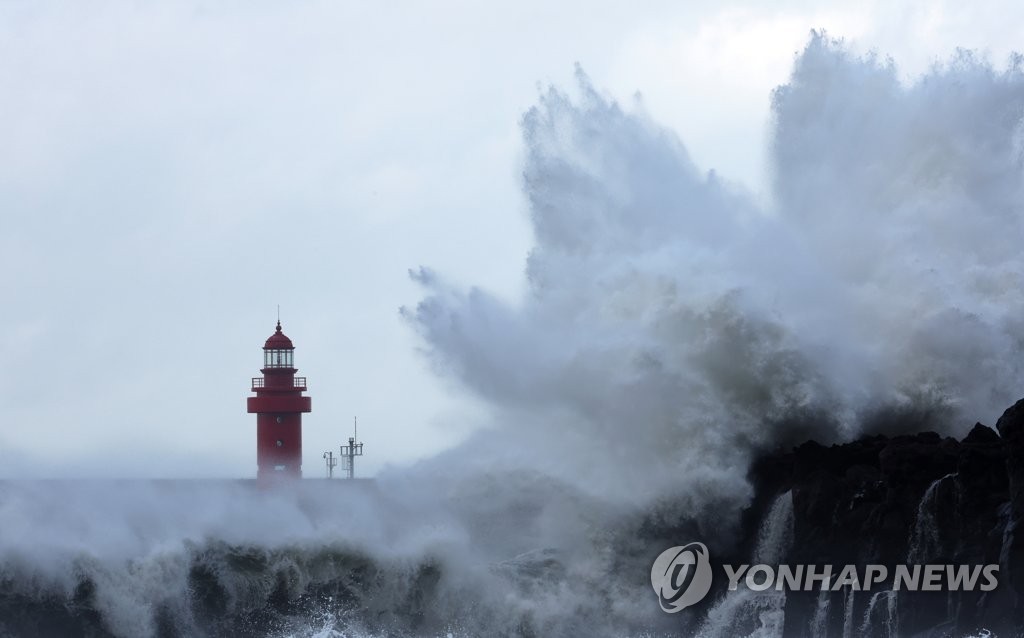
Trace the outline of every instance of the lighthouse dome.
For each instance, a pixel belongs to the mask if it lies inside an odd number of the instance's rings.
[[[275,350],[294,349],[294,346],[292,342],[282,331],[280,321],[278,321],[276,327],[275,333],[268,338],[265,343],[264,350]]]

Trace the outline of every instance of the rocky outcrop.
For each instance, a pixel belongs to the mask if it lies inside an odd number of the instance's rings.
[[[1005,447],[1009,498],[1008,504],[1004,506],[1003,514],[1006,521],[1004,529],[1000,562],[1004,587],[999,596],[1000,602],[1011,614],[1019,627],[1024,627],[1024,523],[1024,443],[1024,398],[1005,411],[997,422],[996,427]]]
[[[892,592],[876,587],[874,591],[788,592],[783,635],[787,638],[829,636],[965,636],[984,628],[1000,636],[1018,636],[1024,626],[1024,399],[1006,411],[993,429],[978,422],[961,441],[932,432],[892,437],[878,435],[827,447],[811,441],[784,453],[767,455],[753,466],[751,479],[758,492],[748,520],[758,520],[773,497],[790,489],[793,503],[793,541],[786,560],[789,564],[840,565],[886,565],[891,575],[898,564],[1000,565],[999,586],[993,591]]]

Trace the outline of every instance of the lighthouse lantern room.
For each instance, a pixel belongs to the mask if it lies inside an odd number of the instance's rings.
[[[295,376],[293,343],[282,331],[281,324],[278,320],[275,332],[266,341],[264,347],[263,376],[252,378],[252,390],[257,396],[247,398],[248,413],[257,413],[257,479],[263,481],[287,477],[300,479],[302,452],[301,415],[311,411],[311,398],[302,394],[307,389],[306,378]]]

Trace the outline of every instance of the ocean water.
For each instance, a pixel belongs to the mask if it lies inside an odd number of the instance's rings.
[[[0,484],[0,636],[335,636],[628,635],[671,630],[673,623],[659,610],[648,580],[649,562],[623,533],[639,522],[628,512],[599,507],[578,492],[538,477],[509,475],[488,485],[486,476],[467,484],[432,485],[428,495],[397,482],[307,480],[263,490],[250,481],[7,481]],[[619,571],[632,562],[634,574]]]

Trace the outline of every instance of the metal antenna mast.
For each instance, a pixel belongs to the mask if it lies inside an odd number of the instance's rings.
[[[332,451],[328,451],[324,453],[323,457],[325,461],[327,469],[327,478],[333,478],[333,471],[337,464],[338,459],[334,457]]]
[[[363,443],[356,443],[357,433],[357,418],[354,416],[354,435],[348,439],[348,446],[340,446],[340,453],[342,461],[342,471],[346,473],[348,479],[354,479],[354,468],[355,456],[363,456]]]

